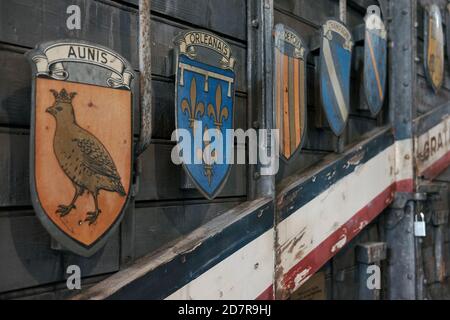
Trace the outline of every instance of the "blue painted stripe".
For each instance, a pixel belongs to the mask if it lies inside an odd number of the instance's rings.
[[[342,179],[353,173],[358,166],[366,163],[385,150],[394,144],[394,137],[391,130],[385,130],[366,143],[362,148],[357,148],[346,155],[342,158],[331,163],[322,170],[294,188],[284,193],[281,193],[278,198],[278,208],[280,219],[284,220],[293,214],[298,210],[328,189]],[[360,156],[362,157],[357,161],[350,161]]]
[[[414,128],[415,136],[419,136],[424,134],[434,127],[438,125],[442,122],[444,118],[450,115],[450,103],[446,104],[434,109],[428,113],[414,121]]]
[[[193,251],[176,257],[175,259],[165,264],[158,267],[137,280],[133,281],[109,297],[109,299],[144,299],[157,300],[164,299],[218,264],[274,227],[274,209],[273,202],[267,201],[263,206],[259,207],[239,221],[227,227],[219,233],[207,239]],[[239,272],[238,265],[236,272]]]
[[[220,232],[207,239],[192,251],[185,254],[180,254],[171,261],[163,264],[139,278],[126,285],[109,297],[109,299],[164,299],[191,282],[250,243],[255,240],[274,227],[274,206],[272,202],[268,201],[238,221],[228,226]],[[366,163],[394,144],[394,137],[391,129],[387,129],[375,135],[372,139],[362,146],[350,151],[342,158],[330,163],[327,167],[294,188],[282,194],[282,204],[278,207],[280,222],[291,215],[297,210],[318,196],[340,180],[354,172],[357,166]]]

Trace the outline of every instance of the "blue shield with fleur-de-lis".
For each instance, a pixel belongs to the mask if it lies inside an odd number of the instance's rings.
[[[210,33],[202,31],[188,31],[177,38],[178,47],[176,78],[176,129],[185,129],[191,134],[189,156],[183,155],[183,164],[185,171],[194,184],[203,195],[209,199],[213,199],[218,196],[228,177],[231,167],[230,158],[234,144],[229,142],[226,136],[228,130],[234,128],[234,106],[235,82],[234,59],[231,54],[231,49],[225,41]]]

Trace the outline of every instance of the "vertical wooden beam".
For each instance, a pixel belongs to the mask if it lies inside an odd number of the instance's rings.
[[[248,0],[248,40],[247,63],[248,88],[249,96],[248,102],[249,116],[249,127],[256,129],[271,129],[274,127],[273,122],[273,64],[272,52],[273,48],[272,44],[273,18],[273,0]],[[269,197],[274,198],[275,190],[275,176],[267,176],[261,175],[262,166],[259,165],[250,169],[251,176],[249,182],[249,199],[254,199],[262,197]],[[263,149],[267,148],[268,153],[272,152],[271,147],[269,142]]]
[[[151,49],[151,0],[139,0],[139,60],[140,82],[140,100],[141,108],[140,131],[140,138],[136,152],[137,156],[144,152],[151,143],[152,125],[152,84]]]
[[[139,0],[139,34],[138,43],[139,47],[140,97],[140,132],[139,139],[135,149],[135,163],[134,178],[132,191],[132,196],[123,221],[121,225],[120,242],[121,242],[120,263],[121,268],[135,261],[135,199],[139,189],[139,180],[141,171],[140,156],[150,145],[152,136],[152,82],[151,49],[151,0]]]
[[[247,0],[247,20],[248,25],[247,68],[248,90],[248,110],[249,128],[258,129],[274,129],[273,75],[273,38],[272,34],[274,25],[274,11],[273,0]],[[249,170],[248,196],[249,200],[265,197],[275,200],[275,175],[267,176],[261,174],[262,167],[259,163],[257,166],[251,166]],[[271,148],[270,143],[265,146],[270,154],[275,151],[268,148]],[[275,250],[276,244],[276,235],[274,235],[274,242],[271,250]],[[275,287],[273,285],[272,298],[274,298]],[[276,219],[274,217],[274,229],[276,230]],[[274,269],[276,262],[276,258],[273,264]],[[275,284],[276,279],[272,280]],[[268,140],[270,142],[270,136]]]
[[[416,102],[415,92],[417,71],[415,62],[417,47],[416,15],[417,5],[417,0],[386,0],[389,4],[389,13],[387,18],[389,34],[389,81],[390,87],[389,116],[393,127],[396,144],[396,169],[397,181],[409,181],[410,189],[413,189],[413,160],[414,156],[412,123]],[[417,298],[416,239],[414,235],[414,226],[415,206],[413,190],[398,190],[394,204],[387,212],[386,223],[386,239],[390,253],[388,266],[386,298],[394,300],[400,299],[413,300]]]
[[[347,0],[340,0],[339,3],[339,17],[342,22],[345,23],[347,22]]]

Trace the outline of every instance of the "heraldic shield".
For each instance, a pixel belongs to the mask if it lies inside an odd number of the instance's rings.
[[[50,234],[66,249],[88,258],[104,246],[108,238],[118,227],[129,199],[132,177],[133,151],[133,116],[131,84],[134,74],[129,63],[118,54],[104,47],[81,41],[68,40],[41,44],[27,55],[33,69],[30,166],[31,172],[30,180],[33,204],[38,217]]]
[[[367,14],[365,18],[365,29],[364,78],[364,82],[365,94],[369,108],[369,109],[374,116],[380,112],[384,102],[385,94],[387,71],[387,34],[385,26],[381,18],[381,12],[379,6],[370,6],[367,11]]]
[[[279,131],[280,143],[280,155],[283,160],[288,161],[299,151],[305,138],[306,126],[307,99],[306,96],[306,66],[307,50],[301,37],[292,30],[281,24],[275,26],[274,38],[275,36],[274,61],[275,65],[274,70],[274,112],[276,127]]]
[[[351,65],[353,42],[351,33],[343,23],[332,19],[327,21],[322,27],[321,42],[320,77],[321,101],[330,126],[333,132],[338,136],[342,134],[345,128],[348,118],[350,97],[350,77]]]
[[[433,4],[426,7],[424,17],[425,44],[424,48],[425,50],[424,55],[425,71],[427,79],[435,92],[438,92],[442,86],[444,81],[444,33],[441,13],[437,4]]]
[[[189,133],[191,143],[183,143],[184,147],[189,150],[183,150],[183,164],[185,171],[200,192],[208,199],[213,199],[219,194],[227,179],[231,168],[230,163],[234,143],[226,139],[227,130],[234,128],[235,62],[230,45],[220,38],[211,33],[197,30],[192,30],[181,34],[175,41],[177,46],[176,79],[176,104],[175,109],[176,117],[177,137],[180,138],[180,130]]]

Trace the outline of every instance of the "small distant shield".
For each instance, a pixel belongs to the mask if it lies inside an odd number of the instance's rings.
[[[435,3],[425,8],[424,20],[424,32],[425,44],[424,48],[425,50],[424,55],[425,71],[428,81],[436,93],[437,93],[442,86],[444,78],[444,36],[441,12],[439,8]]]
[[[341,22],[330,19],[322,27],[321,41],[320,72],[320,78],[321,100],[323,107],[332,131],[338,136],[342,134],[348,121],[350,98],[350,77],[353,43],[351,34],[347,27]]]
[[[365,94],[370,111],[374,116],[379,113],[383,105],[385,95],[387,68],[387,34],[385,26],[381,18],[379,6],[370,6],[367,11],[367,14],[365,18],[365,43],[364,66],[364,80]]]
[[[292,30],[281,24],[275,26],[274,38],[275,36],[274,61],[274,112],[276,127],[279,131],[280,141],[280,154],[282,159],[289,161],[300,149],[305,138],[306,120],[306,108],[307,104],[306,91],[306,65],[307,51],[305,43],[301,37]]]
[[[178,150],[183,154],[183,165],[186,172],[199,191],[208,199],[215,199],[227,181],[231,167],[230,160],[235,143],[226,139],[227,130],[234,128],[234,101],[236,80],[235,69],[235,62],[230,45],[219,37],[211,33],[199,30],[191,30],[181,34],[175,41],[177,47],[175,112],[177,129],[183,129],[191,135],[190,152]],[[180,141],[180,130],[177,130],[178,141]],[[212,142],[216,142],[213,148]]]
[[[134,74],[129,63],[118,54],[107,48],[94,44],[81,41],[68,40],[40,44],[35,50],[27,54],[33,69],[30,165],[31,171],[30,181],[33,205],[39,219],[52,236],[66,249],[83,256],[91,256],[104,246],[109,237],[115,232],[122,218],[129,199],[132,177],[133,151],[133,120],[132,91],[131,86]]]

